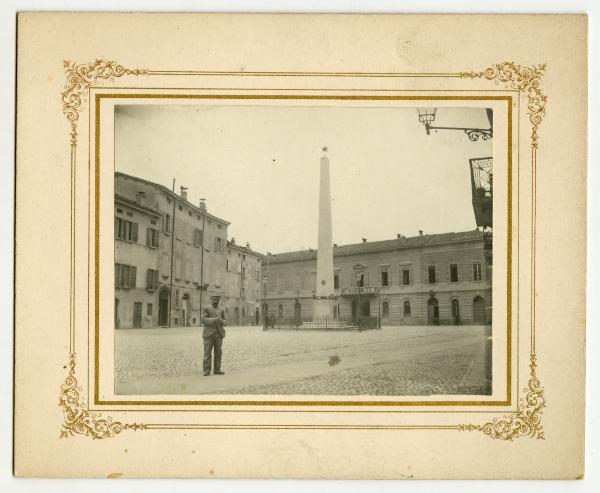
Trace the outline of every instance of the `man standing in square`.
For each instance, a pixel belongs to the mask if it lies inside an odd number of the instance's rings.
[[[203,333],[204,348],[203,371],[204,376],[210,375],[212,359],[212,353],[214,347],[214,375],[221,375],[225,374],[221,370],[222,342],[225,335],[225,316],[224,311],[219,309],[220,296],[215,294],[211,298],[211,305],[206,306],[203,310],[202,322],[204,326]]]

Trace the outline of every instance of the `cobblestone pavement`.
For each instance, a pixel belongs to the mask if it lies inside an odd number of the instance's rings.
[[[402,326],[360,332],[282,331],[263,331],[261,327],[228,327],[223,347],[223,368],[227,373],[253,368],[264,368],[266,372],[277,372],[277,366],[329,360],[330,356],[337,355],[342,361],[337,371],[307,378],[292,378],[268,385],[238,385],[235,389],[230,386],[209,393],[250,394],[410,395],[453,394],[485,394],[488,390],[477,387],[459,387],[461,381],[481,349],[483,334],[482,327],[424,327]],[[115,379],[117,384],[157,379],[200,376],[202,372],[202,329],[198,327],[117,330],[115,334]],[[373,364],[344,368],[344,364],[357,358],[368,359],[372,355]],[[388,354],[398,348],[399,360],[380,362],[377,357],[384,351]],[[427,346],[438,347],[437,352],[427,351]],[[438,351],[446,344],[454,348]],[[465,341],[456,347],[456,340]]]
[[[489,390],[482,387],[459,387],[461,381],[481,347],[481,344],[472,344],[464,348],[438,352],[412,358],[408,361],[399,361],[380,363],[344,370],[334,373],[293,380],[276,384],[228,389],[212,393],[219,394],[275,394],[344,395],[417,395],[421,396],[463,394],[492,394]]]

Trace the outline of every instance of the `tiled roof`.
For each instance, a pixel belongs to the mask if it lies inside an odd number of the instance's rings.
[[[120,172],[115,172],[115,177],[119,176],[128,179],[144,183],[160,190],[168,196],[184,204],[192,209],[196,213],[206,215],[206,217],[226,225],[232,224],[231,223],[211,214],[188,201],[163,185],[135,176]]]
[[[445,245],[455,243],[475,241],[483,239],[483,233],[477,229],[473,231],[413,236],[415,237],[404,237],[397,239],[359,243],[346,245],[342,245],[333,248],[333,255],[336,256],[371,253],[383,251]],[[313,249],[311,250],[306,250],[274,254],[270,256],[269,262],[273,263],[300,260],[307,260],[316,259],[317,254],[317,250]]]
[[[150,214],[157,216],[160,216],[160,212],[153,208],[137,203],[137,202],[119,194],[115,193],[115,201],[122,203],[131,207],[139,209],[145,211]]]
[[[257,256],[262,258],[264,255],[251,249],[251,248],[245,246],[239,245],[236,243],[231,243],[231,241],[227,241],[227,247],[231,249],[245,253],[251,255]]]

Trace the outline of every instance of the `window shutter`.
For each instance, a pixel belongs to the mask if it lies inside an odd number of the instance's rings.
[[[146,245],[149,246],[153,246],[152,241],[152,229],[150,228],[146,228]]]
[[[152,289],[152,270],[150,269],[147,270],[146,279],[146,289]]]
[[[137,242],[138,240],[138,223],[132,222],[132,240],[133,242]]]
[[[120,277],[120,264],[115,264],[115,287],[119,287],[120,285],[120,281],[119,283]]]
[[[153,273],[153,279],[152,281],[154,290],[158,290],[159,285],[159,281],[158,274],[159,274],[157,270],[154,270]]]
[[[130,266],[131,271],[130,272],[130,286],[131,288],[135,288],[136,286],[137,270],[136,266]]]

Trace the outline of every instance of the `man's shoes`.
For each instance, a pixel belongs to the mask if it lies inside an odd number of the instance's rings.
[[[211,373],[206,371],[204,372],[203,373],[204,376],[209,376],[210,374]]]
[[[219,371],[215,370],[214,373],[216,375],[224,375],[225,373],[225,372],[218,370]]]

